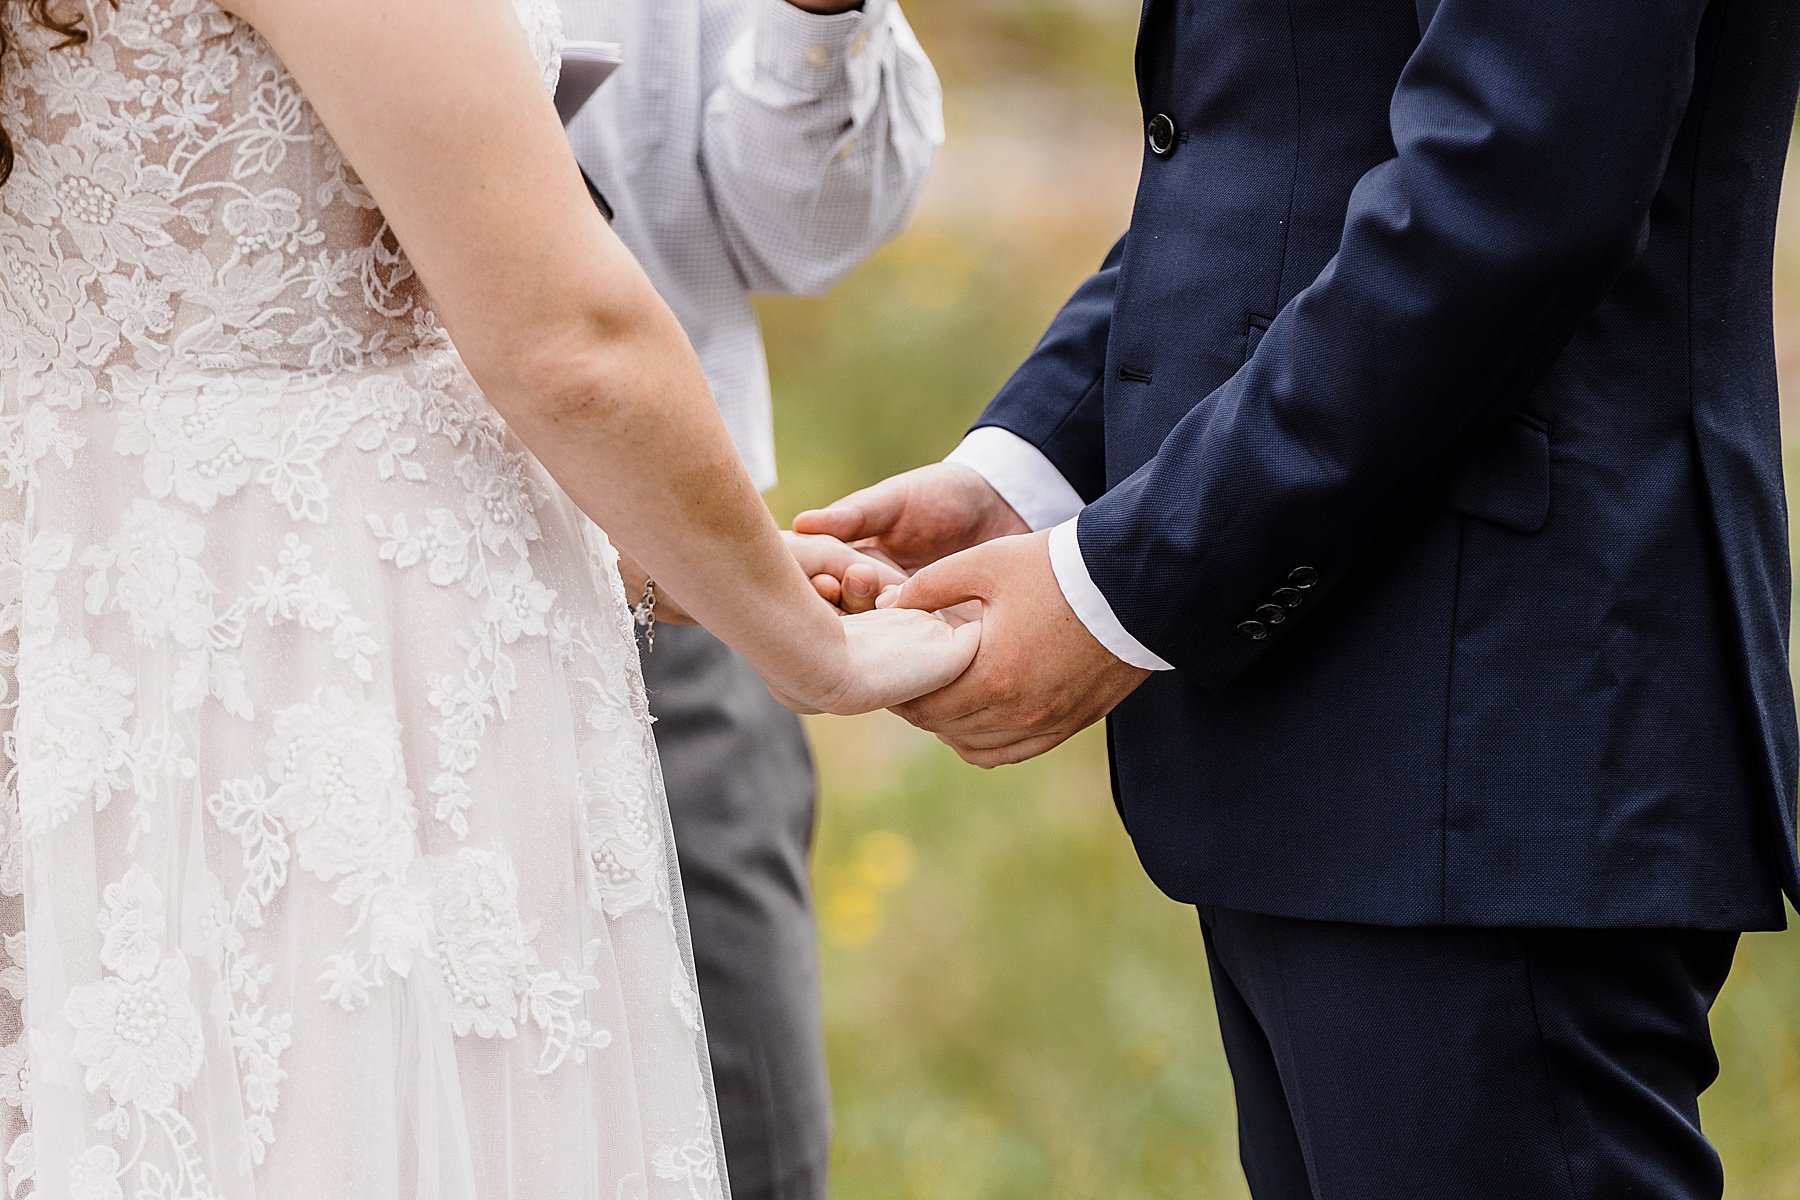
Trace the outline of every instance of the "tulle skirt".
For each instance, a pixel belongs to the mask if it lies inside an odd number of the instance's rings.
[[[0,811],[0,1168],[6,1199],[141,1200],[716,1200],[725,1194],[704,1041],[666,812],[628,613],[611,549],[497,419],[449,350],[330,378],[202,374],[117,387],[109,403],[33,394],[21,378],[0,379],[0,648],[6,787]]]

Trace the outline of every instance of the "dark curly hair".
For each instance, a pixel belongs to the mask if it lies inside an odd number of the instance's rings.
[[[59,17],[51,11],[54,0],[13,0],[14,3],[22,3],[36,23],[60,36],[59,49],[85,44],[89,33],[81,16]],[[0,125],[0,185],[4,185],[13,170],[15,158],[13,143],[7,131]],[[0,89],[5,86],[5,56],[10,48],[4,21],[0,21]],[[115,8],[118,0],[111,0]]]

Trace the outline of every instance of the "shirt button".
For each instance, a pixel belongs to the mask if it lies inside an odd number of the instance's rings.
[[[1302,566],[1291,571],[1288,577],[1288,582],[1292,587],[1303,590],[1308,589],[1315,585],[1318,580],[1318,571],[1310,566]]]
[[[834,156],[838,162],[848,161],[857,151],[857,141],[852,138],[846,140]]]
[[[869,39],[867,34],[859,34],[850,45],[850,53],[852,57],[859,57],[868,50]]]
[[[1265,639],[1268,635],[1268,629],[1262,622],[1255,620],[1245,620],[1237,626],[1238,633],[1247,640],[1258,641]]]
[[[1174,120],[1166,114],[1160,113],[1153,116],[1146,126],[1147,139],[1150,150],[1158,157],[1167,158],[1171,156],[1176,148],[1178,133]]]
[[[804,60],[807,65],[817,68],[826,66],[830,59],[830,54],[827,48],[823,46],[816,45],[807,47],[804,53]]]
[[[1258,607],[1255,611],[1256,618],[1270,626],[1280,625],[1286,618],[1286,611],[1278,605],[1270,603]]]

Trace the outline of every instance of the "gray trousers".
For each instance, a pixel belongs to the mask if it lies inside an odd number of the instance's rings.
[[[667,789],[690,923],[734,1200],[818,1200],[826,1195],[830,1111],[822,1036],[816,934],[807,868],[815,817],[816,785],[810,752],[799,719],[775,702],[753,670],[724,644],[697,627],[658,626],[654,652],[644,656],[645,675]]]

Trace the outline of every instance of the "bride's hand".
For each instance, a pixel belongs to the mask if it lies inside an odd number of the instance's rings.
[[[885,559],[865,553],[829,535],[812,535],[783,531],[784,542],[820,597],[840,611],[868,609],[883,592],[891,592],[906,581],[907,575]],[[644,592],[648,574],[629,556],[620,550],[619,568],[628,598],[634,601]],[[683,625],[695,623],[678,598],[664,590],[659,591],[656,618],[660,623]]]
[[[806,682],[786,689],[770,685],[777,699],[796,712],[853,715],[891,707],[936,691],[957,679],[972,663],[979,645],[981,624],[978,620],[954,624],[928,612],[890,608],[840,618],[843,639],[825,648]]]
[[[864,611],[873,606],[881,593],[904,583],[909,576],[889,561],[852,547],[833,536],[782,531],[784,542],[820,596],[841,611]]]

